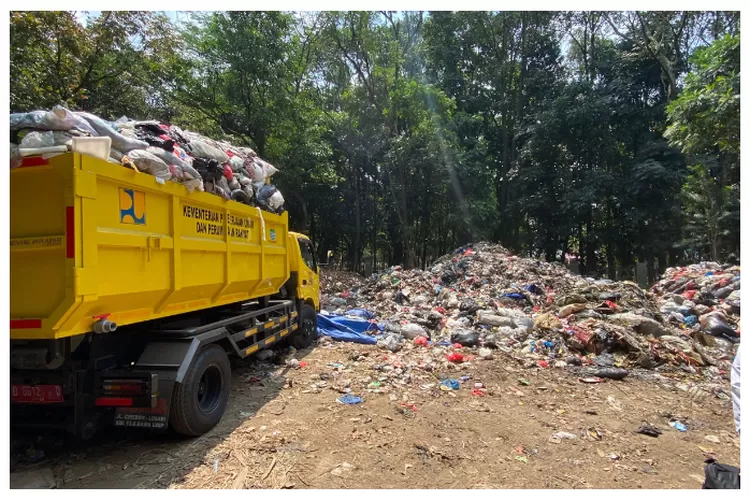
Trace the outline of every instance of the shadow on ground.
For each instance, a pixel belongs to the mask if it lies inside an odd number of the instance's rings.
[[[164,488],[173,483],[178,483],[194,468],[204,463],[222,459],[210,457],[210,451],[246,421],[268,405],[268,411],[274,413],[273,404],[287,382],[287,375],[292,368],[286,367],[278,356],[273,362],[261,362],[254,357],[247,360],[233,360],[232,388],[224,416],[217,426],[206,434],[197,438],[186,438],[171,432],[150,432],[145,430],[109,427],[101,428],[93,438],[85,442],[78,441],[61,432],[50,432],[40,435],[11,429],[11,488]],[[294,357],[302,361],[315,346],[295,352]]]

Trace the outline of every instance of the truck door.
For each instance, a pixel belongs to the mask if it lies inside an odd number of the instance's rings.
[[[309,297],[314,302],[316,310],[319,310],[319,283],[318,268],[311,242],[305,238],[298,238],[300,249],[302,259],[304,263],[304,267],[299,269],[299,294],[300,298],[308,299]]]

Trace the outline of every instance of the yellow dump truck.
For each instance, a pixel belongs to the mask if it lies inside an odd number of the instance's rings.
[[[307,348],[317,335],[316,313],[319,309],[319,276],[310,240],[305,236],[288,231],[288,214],[277,215],[204,192],[189,192],[184,186],[115,165],[92,156],[70,153],[46,159],[32,156],[10,173],[10,267],[11,425],[48,428],[59,426],[86,440],[102,425],[164,429],[171,427],[183,435],[202,435],[218,423],[225,409],[231,385],[230,357],[245,358],[275,343],[289,343],[297,348]]]

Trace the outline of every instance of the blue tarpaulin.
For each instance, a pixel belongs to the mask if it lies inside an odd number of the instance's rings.
[[[345,316],[353,316],[367,320],[370,320],[374,318],[374,314],[364,309],[352,309],[344,313]]]
[[[377,335],[381,333],[383,328],[379,325],[365,320],[321,313],[317,316],[319,334],[329,336],[335,340],[366,344],[376,344],[376,339],[371,335]]]

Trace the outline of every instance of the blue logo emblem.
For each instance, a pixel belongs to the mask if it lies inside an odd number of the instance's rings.
[[[125,224],[146,225],[145,206],[145,193],[125,188],[119,188],[119,195],[120,222]]]

